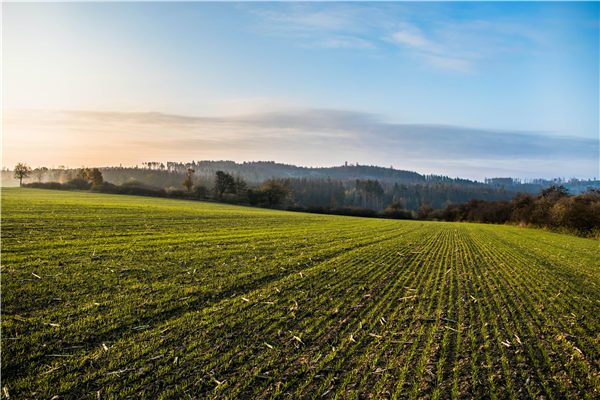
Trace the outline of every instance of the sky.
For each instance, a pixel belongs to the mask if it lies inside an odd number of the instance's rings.
[[[599,177],[599,3],[298,3],[2,3],[2,165],[9,168],[21,161],[33,166],[86,166],[135,165],[147,161],[181,161],[223,159],[238,161],[267,160],[309,166],[332,166],[350,162],[477,179],[488,177]]]

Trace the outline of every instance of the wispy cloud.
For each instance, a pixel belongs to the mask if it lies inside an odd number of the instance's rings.
[[[429,65],[443,69],[464,72],[473,72],[484,63],[491,60],[505,58],[534,51],[550,44],[547,37],[521,24],[499,19],[459,21],[441,17],[433,21],[426,21],[422,20],[418,23],[409,23],[405,21],[399,21],[396,30],[384,38],[410,52]]]
[[[316,43],[316,45],[319,45],[325,48],[356,49],[372,49],[376,47],[372,42],[360,38],[348,36],[341,36],[339,37],[334,37],[326,39]]]
[[[428,54],[423,57],[432,65],[443,69],[464,72],[470,72],[472,69],[472,63],[464,59],[458,58],[454,58],[446,56],[434,55]]]
[[[391,35],[391,39],[395,42],[399,44],[404,45],[422,50],[430,50],[434,47],[430,40],[429,40],[417,29],[413,27],[412,29],[404,29],[394,33]]]
[[[463,56],[457,56],[462,52],[457,49],[429,38],[424,34],[422,30],[415,26],[407,23],[400,23],[401,29],[390,35],[388,41],[405,48],[419,59],[425,62],[429,65],[440,69],[464,72],[470,72],[473,68],[472,61],[467,57]]]
[[[363,22],[361,16],[363,9],[360,5],[346,4],[335,4],[331,7],[324,8],[313,4],[296,3],[283,5],[279,7],[266,9],[259,7],[247,8],[250,12],[260,18],[259,30],[267,34],[285,36],[293,38],[303,47],[320,48],[354,49],[361,50],[373,49],[377,46],[373,41],[365,38],[368,28]]]
[[[340,110],[318,109],[285,111],[224,117],[201,117],[152,113],[128,113],[65,111],[41,112],[26,111],[6,113],[4,124],[4,162],[10,165],[19,161],[49,165],[67,164],[76,165],[136,164],[149,159],[176,160],[206,159],[271,160],[307,165],[336,165],[345,161],[390,165],[426,173],[438,173],[476,178],[509,174],[513,176],[596,176],[599,144],[597,140],[559,137],[527,132],[510,132],[437,125],[389,123],[372,114]]]
[[[337,13],[326,10],[312,10],[302,6],[296,6],[292,8],[292,12],[283,13],[270,11],[262,12],[262,15],[272,21],[284,24],[289,28],[300,30],[313,29],[336,30],[344,29],[348,28],[348,17],[347,13]]]
[[[250,11],[259,18],[261,30],[265,33],[291,37],[302,47],[367,50],[384,49],[386,44],[392,44],[418,62],[438,69],[466,73],[476,71],[482,62],[512,53],[526,51],[546,44],[547,38],[523,25],[504,20],[454,20],[442,13],[428,19],[418,14],[419,7],[408,7],[402,4],[385,5],[377,8],[362,4],[333,3],[325,7],[319,4],[302,3],[304,4],[282,5],[274,9],[255,8]]]

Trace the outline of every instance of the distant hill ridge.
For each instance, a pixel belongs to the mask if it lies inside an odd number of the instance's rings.
[[[466,179],[435,175],[423,175],[413,171],[395,169],[391,167],[385,167],[369,165],[347,164],[341,166],[325,167],[305,167],[268,161],[256,161],[237,163],[233,161],[208,161],[195,161],[188,163],[178,163],[168,162],[164,164],[154,162],[144,163],[144,167],[154,170],[164,170],[172,172],[184,172],[189,167],[196,169],[196,174],[213,173],[220,170],[238,175],[250,181],[262,181],[273,178],[293,178],[352,179],[373,179],[404,184],[434,182],[446,182],[476,184],[481,184],[481,182]]]

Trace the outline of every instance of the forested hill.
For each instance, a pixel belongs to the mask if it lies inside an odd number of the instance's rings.
[[[206,175],[211,176],[217,171],[221,170],[241,177],[250,182],[261,182],[273,178],[327,178],[344,180],[351,179],[375,179],[385,182],[394,182],[406,184],[427,182],[428,177],[415,172],[382,167],[353,164],[333,167],[304,167],[267,161],[246,162],[238,163],[231,161],[196,161],[189,163],[144,163],[145,167],[155,170],[162,170],[180,172],[185,172],[189,167],[193,168],[198,176]],[[448,181],[452,179],[445,177],[435,177],[436,181]]]

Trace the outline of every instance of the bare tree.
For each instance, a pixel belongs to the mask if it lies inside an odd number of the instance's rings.
[[[20,180],[19,181],[20,186],[22,186],[22,179],[28,177],[31,173],[32,172],[31,168],[27,165],[23,163],[19,163],[15,166],[14,171],[14,177]]]

